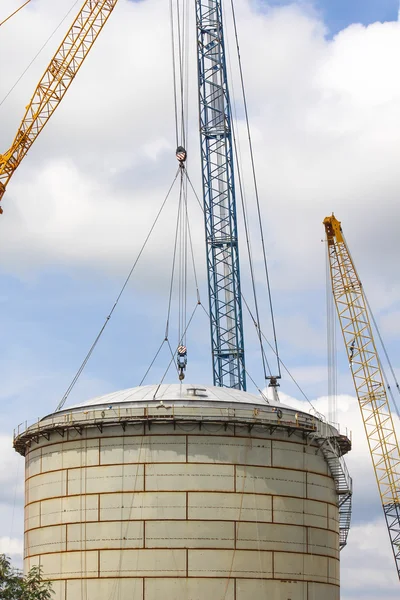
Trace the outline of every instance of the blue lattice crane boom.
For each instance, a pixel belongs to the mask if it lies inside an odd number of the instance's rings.
[[[214,385],[246,390],[246,381],[239,260],[231,120],[223,28],[221,0],[196,0],[197,43],[198,61],[199,96],[201,151],[204,208],[206,237],[210,318]]]

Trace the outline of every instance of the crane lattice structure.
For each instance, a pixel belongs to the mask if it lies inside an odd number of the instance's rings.
[[[118,0],[85,0],[78,14],[44,73],[35,90],[10,149],[0,156],[0,202],[12,176],[36,139],[60,103],[113,10]],[[0,207],[0,214],[4,211]]]
[[[363,421],[392,547],[398,575],[400,579],[400,452],[381,366],[375,343],[363,288],[345,241],[339,221],[332,216],[325,218],[324,222],[327,238],[330,270],[333,294],[348,356],[350,366]]]
[[[237,222],[235,191],[230,103],[227,76],[221,4],[221,0],[196,0],[198,66],[201,150],[204,207],[207,251],[207,264],[214,385],[246,390],[246,379],[244,349]]]

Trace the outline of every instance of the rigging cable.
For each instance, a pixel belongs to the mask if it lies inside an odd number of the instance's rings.
[[[238,178],[244,221],[246,239],[248,252],[250,269],[254,302],[258,326],[256,329],[260,345],[260,349],[263,367],[264,380],[268,380],[267,372],[267,368],[270,376],[272,375],[270,367],[263,345],[262,338],[260,334],[261,330],[257,296],[256,292],[255,279],[251,249],[251,246],[244,200],[244,194],[242,184],[242,180],[239,168],[238,169]],[[186,170],[186,176],[202,211],[204,214],[204,207],[203,207]],[[236,137],[233,129],[233,138],[236,156],[237,156]],[[249,374],[250,379],[254,382]]]
[[[178,206],[177,218],[176,223],[174,241],[174,248],[173,252],[171,272],[169,294],[169,295],[166,324],[165,335],[165,340],[167,340],[169,336],[169,328],[172,303],[173,290],[175,270],[176,266],[176,259],[178,246],[179,228],[181,213],[180,209],[181,205],[181,188],[180,190],[180,196]]]
[[[78,370],[57,407],[55,412],[59,411],[62,408],[84,369],[114,312],[122,295],[125,290],[133,272],[136,267],[141,256],[154,229],[156,225],[168,199],[173,188],[179,173],[179,168],[173,181],[149,231],[137,256],[112,307],[100,330]]]
[[[397,379],[391,362],[385,345],[370,305],[363,285],[354,265],[354,262],[351,255],[346,242],[343,232],[342,231],[342,235],[347,248],[348,253],[353,264],[354,269],[358,280],[362,289],[362,293],[365,299],[366,306],[369,314],[378,336],[380,342],[384,352],[386,358],[394,381],[398,392],[400,395],[400,387]],[[387,377],[380,360],[378,352],[377,355],[377,359],[383,375],[385,380],[386,386],[389,392],[398,417],[400,420],[400,412],[399,407],[395,399],[390,385]]]
[[[241,86],[245,116],[247,134],[248,136],[250,156],[257,210],[258,222],[263,256],[263,260],[267,287],[272,326],[274,342],[274,352],[277,359],[278,373],[278,377],[281,377],[280,365],[277,338],[275,321],[270,282],[268,264],[265,245],[264,232],[262,223],[260,203],[258,188],[255,165],[253,147],[250,129],[246,95],[239,43],[234,2],[231,0],[231,6],[237,53]]]
[[[242,293],[242,298],[245,303],[257,332],[257,334],[260,332],[262,336],[273,351],[276,356],[276,353],[273,347],[269,342],[262,332],[261,328],[258,323],[254,317],[248,304]],[[203,206],[186,169],[185,170],[186,177],[193,192],[199,205],[201,210],[204,212]],[[264,399],[267,399],[265,395],[261,390],[246,368],[245,367],[245,371],[251,381],[257,390]],[[262,343],[261,348],[262,356],[265,357],[265,361],[268,366],[269,372],[271,372],[264,348]],[[200,303],[208,318],[210,319],[210,315],[203,305]],[[279,360],[283,367],[283,363],[277,355],[277,360]],[[306,399],[309,401],[303,392],[302,392]]]
[[[239,162],[237,159],[238,168],[237,170],[241,202],[247,249],[248,253],[250,272],[252,287],[254,304],[258,326],[257,331],[257,335],[259,340],[263,369],[264,379],[267,380],[268,378],[266,367],[267,367],[270,378],[272,375],[271,369],[264,350],[262,338],[260,334],[261,325],[255,279],[254,268],[251,245],[249,232],[247,212],[241,174],[239,166]],[[236,158],[238,158],[238,152],[235,128],[232,121],[232,134]]]
[[[144,375],[141,380],[139,386],[142,386],[147,376],[154,364],[159,355],[162,348],[167,338],[164,338],[159,347],[150,364]]]
[[[188,12],[185,8],[185,2],[180,7],[180,0],[176,0],[176,8],[174,5],[174,0],[170,0],[169,8],[170,16],[172,55],[173,88],[174,102],[175,128],[176,145],[182,145],[186,148],[187,136],[187,124],[188,80],[188,72],[187,49],[188,40],[187,31]]]
[[[256,330],[260,348],[260,352],[264,379],[266,381],[272,377],[271,369],[264,350],[263,341],[260,332],[261,324],[255,279],[253,257],[249,232],[248,219],[248,213],[245,186],[243,185],[242,162],[242,157],[241,153],[240,140],[236,134],[235,124],[238,120],[237,115],[232,68],[229,49],[229,38],[226,39],[227,56],[233,94],[233,104],[230,95],[229,102],[230,111],[235,115],[231,121],[233,145],[235,155],[240,197],[244,223],[247,251],[249,263],[254,305],[258,324],[259,326]],[[224,17],[226,21],[225,9],[224,11]],[[270,373],[268,378],[267,371]]]
[[[15,15],[28,4],[29,4],[31,0],[26,0],[26,2],[13,12],[5,19],[4,20],[0,22],[0,26],[4,25],[5,23]]]
[[[173,83],[174,104],[175,122],[175,136],[176,146],[178,147],[179,143],[178,124],[178,103],[176,85],[176,69],[175,46],[174,24],[173,7],[173,0],[170,0],[169,7],[170,5],[170,17],[171,35],[172,57]]]
[[[280,364],[287,373],[302,395],[305,399],[310,405],[315,413],[318,412],[312,403],[299,384],[296,380],[280,357],[277,356],[277,361],[278,359]],[[245,298],[242,293],[242,298],[245,305],[255,326],[257,326],[256,321],[247,302]],[[271,350],[275,353],[274,347],[269,341],[262,331],[261,332],[262,336]]]
[[[153,399],[157,399],[156,398],[157,393],[163,382],[171,366],[173,361],[175,360],[177,353],[177,349],[173,354],[173,355],[160,381],[154,393],[153,398]],[[198,303],[197,301],[194,309],[183,333],[183,335],[186,335],[186,333],[191,323],[199,305],[199,301]],[[179,343],[181,343],[181,340],[179,340]]]
[[[336,422],[337,414],[337,362],[336,358],[337,354],[336,349],[336,319],[335,308],[333,300],[333,293],[330,275],[329,253],[328,244],[326,244],[326,312],[327,316],[326,325],[328,376],[328,413],[331,420]]]
[[[397,390],[400,395],[400,387],[397,379],[390,359],[385,345],[379,329],[375,318],[370,306],[368,299],[365,292],[364,288],[363,288],[366,304],[376,331],[390,369]],[[399,407],[393,395],[391,387],[389,383],[382,365],[381,364],[382,371],[384,375],[386,381],[386,385],[388,389],[398,417],[400,418],[400,412]],[[379,355],[378,358],[379,361]]]
[[[175,358],[169,339],[169,335],[172,304],[172,299],[176,268],[177,263],[179,267],[178,246],[179,232],[181,228],[181,223],[186,222],[185,227],[187,231],[186,244],[190,252],[196,291],[197,304],[202,305],[201,302],[195,258],[188,209],[187,199],[183,196],[188,194],[186,188],[180,199],[177,214],[177,219],[174,237],[174,246],[170,279],[167,314],[164,338],[157,350],[150,364],[141,380],[140,385],[144,385],[143,384],[160,353],[164,344],[167,343],[172,357]],[[182,341],[185,346],[186,331],[187,333],[186,323],[186,315],[184,320],[179,315],[178,322],[178,347]],[[187,268],[188,262],[186,249],[184,279],[187,283]],[[186,314],[187,300],[186,284],[184,288],[185,316]],[[185,170],[185,180],[188,180],[185,167],[181,167],[181,175]],[[181,332],[185,332],[183,336]]]
[[[269,404],[269,401],[267,397],[260,388],[247,369],[248,368],[245,368],[245,372],[253,384],[254,386],[260,394],[263,399]],[[200,302],[199,302],[209,321],[211,317],[209,313],[202,303]]]
[[[2,99],[0,102],[0,106],[4,105],[3,104],[13,91],[21,80],[44,49],[55,34],[80,0],[75,0],[75,1],[68,11],[54,30],[41,47],[22,73],[15,82],[10,89]]]

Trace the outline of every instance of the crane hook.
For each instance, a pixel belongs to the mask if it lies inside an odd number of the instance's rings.
[[[185,377],[184,371],[186,370],[187,360],[187,348],[184,346],[179,346],[177,352],[177,358],[178,376],[180,381],[182,381]]]

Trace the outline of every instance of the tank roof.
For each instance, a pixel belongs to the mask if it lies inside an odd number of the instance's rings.
[[[331,440],[340,455],[344,454],[350,449],[351,443],[347,436],[341,435],[335,426],[326,422],[322,415],[308,413],[268,398],[264,395],[258,395],[230,388],[185,383],[150,385],[131,388],[100,396],[50,414],[31,424],[21,424],[14,433],[14,446],[23,456],[32,443],[38,443],[43,436],[47,441],[54,432],[63,438],[67,430],[74,429],[81,435],[84,429],[97,428],[102,432],[104,427],[119,425],[125,431],[127,426],[142,424],[150,428],[152,423],[196,423],[201,429],[202,423],[246,427],[250,431],[256,425],[267,430],[271,436],[276,429],[288,431],[288,435],[311,436],[315,442]]]
[[[201,384],[176,383],[174,384],[157,384],[135,387],[96,397],[78,404],[68,406],[64,410],[69,412],[97,406],[122,405],[132,404],[137,405],[148,405],[154,403],[165,402],[182,405],[221,403],[235,405],[252,405],[268,407],[277,407],[295,410],[294,408],[272,400],[266,397],[235,389]]]

